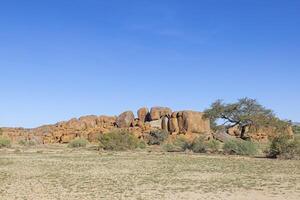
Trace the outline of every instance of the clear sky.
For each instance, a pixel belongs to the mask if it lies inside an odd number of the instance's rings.
[[[101,114],[116,115],[125,110],[136,110],[143,106],[168,106],[175,110],[189,109],[202,110],[206,108],[216,99],[223,99],[230,102],[245,96],[255,98],[265,106],[274,110],[280,118],[300,121],[300,1],[296,0],[205,0],[53,0],[1,1],[0,10],[0,126],[16,126],[33,127],[90,114]]]

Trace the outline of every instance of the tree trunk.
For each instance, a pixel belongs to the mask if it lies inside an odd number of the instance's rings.
[[[237,138],[228,134],[224,131],[217,131],[217,132],[213,134],[214,138],[222,142],[225,142],[229,140],[237,140]]]

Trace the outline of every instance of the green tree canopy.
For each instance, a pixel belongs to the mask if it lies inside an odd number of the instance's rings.
[[[205,110],[205,116],[211,120],[212,124],[216,124],[217,121],[220,120],[224,123],[223,124],[227,129],[231,127],[238,126],[241,131],[241,138],[245,138],[246,127],[253,126],[251,125],[258,126],[271,126],[271,124],[275,124],[279,122],[272,110],[268,109],[261,105],[254,99],[246,98],[243,98],[234,103],[225,103],[221,100],[217,100],[217,101],[213,103],[209,109]]]

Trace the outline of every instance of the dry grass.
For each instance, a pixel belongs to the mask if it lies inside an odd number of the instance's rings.
[[[149,152],[145,151],[125,152],[98,152],[86,149],[75,150],[60,146],[51,146],[46,148],[42,147],[25,148],[18,151],[12,150],[0,150],[0,200],[15,199],[79,199],[182,199],[289,199],[293,200],[300,199],[300,161],[293,161],[260,159],[231,156],[211,156],[195,154]]]

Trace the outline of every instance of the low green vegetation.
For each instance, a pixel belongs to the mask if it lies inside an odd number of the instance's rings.
[[[196,153],[218,153],[220,150],[220,142],[214,139],[208,140],[208,141],[204,138],[202,137],[198,137],[200,138],[196,138],[192,143],[190,147],[193,152]]]
[[[37,144],[33,141],[31,140],[27,140],[23,139],[25,140],[20,140],[18,143],[19,145],[24,146],[33,146]]]
[[[184,137],[178,137],[173,141],[172,142],[170,141],[168,142],[163,145],[163,149],[168,152],[183,152],[188,149],[189,149],[190,144],[189,143]]]
[[[200,138],[196,138],[191,145],[191,150],[195,153],[205,153],[207,151],[207,147],[205,139],[202,137],[198,137]]]
[[[138,144],[138,148],[141,149],[145,149],[147,146],[146,142],[142,140],[139,140]]]
[[[281,135],[278,137],[274,138],[272,142],[271,143],[270,148],[268,154],[269,157],[273,158],[292,159],[300,159],[300,140],[299,138],[291,139],[285,136],[286,135]]]
[[[73,140],[68,144],[68,147],[73,148],[79,148],[86,147],[88,143],[89,142],[85,139],[81,138],[77,138]]]
[[[163,144],[163,150],[167,151],[168,152],[183,152],[186,150],[190,150],[194,152],[195,153],[208,153],[206,152],[214,153],[218,153],[220,150],[220,142],[214,139],[208,140],[208,141],[204,138],[203,137],[199,137],[195,139],[191,142],[186,139],[185,137],[181,136],[180,136],[175,139],[176,140],[165,142],[167,143]]]
[[[293,129],[294,134],[299,135],[300,135],[300,126],[295,125],[294,124]]]
[[[221,144],[218,140],[213,139],[209,140],[206,144],[206,147],[208,151],[212,153],[216,153],[219,152],[220,146]]]
[[[244,155],[251,156],[255,155],[258,151],[258,148],[256,144],[250,141],[236,140],[228,140],[228,141],[224,143],[223,149],[224,153],[234,155]]]
[[[7,148],[11,146],[11,140],[10,139],[6,137],[0,136],[0,148]]]
[[[156,131],[151,131],[149,135],[148,141],[148,145],[160,145],[168,138],[169,134],[168,132],[161,130],[154,130]]]
[[[146,146],[145,142],[144,142],[140,140],[135,136],[131,133],[126,131],[119,131],[115,130],[105,134],[102,134],[99,139],[99,145],[100,149],[107,150],[115,151],[119,151],[132,150],[138,148],[145,148]]]

